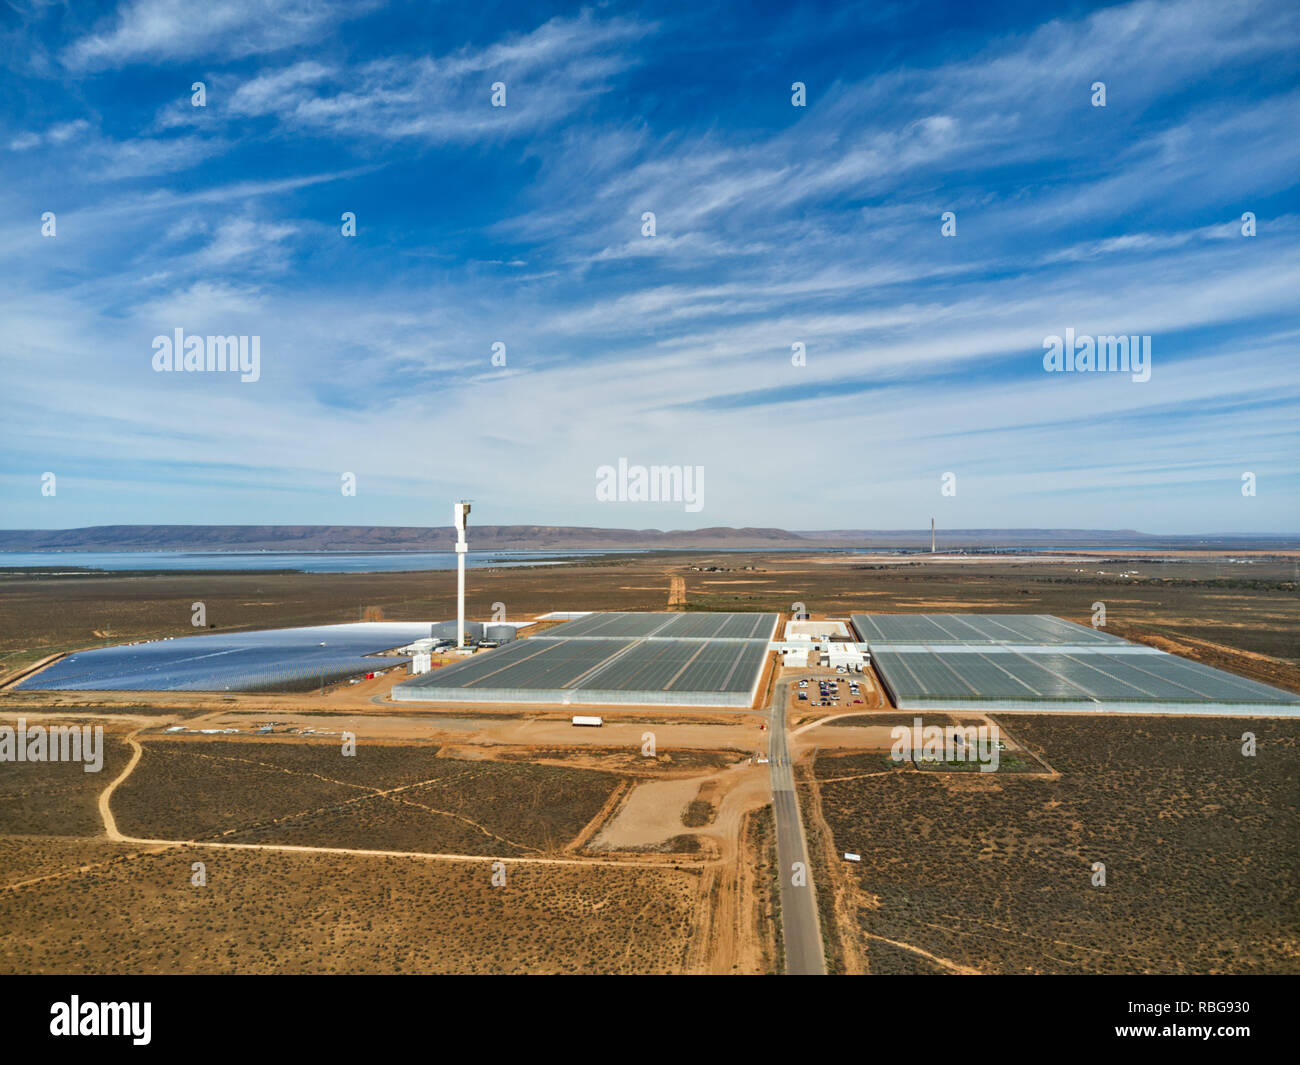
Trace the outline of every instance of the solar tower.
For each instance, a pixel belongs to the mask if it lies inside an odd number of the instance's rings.
[[[468,548],[466,537],[467,521],[471,508],[469,501],[460,501],[454,504],[454,521],[457,537],[455,548],[457,555],[457,647],[462,649],[465,645],[464,635],[465,629],[465,558]]]

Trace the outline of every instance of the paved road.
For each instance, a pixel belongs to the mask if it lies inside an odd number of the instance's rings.
[[[776,830],[783,928],[787,973],[794,975],[825,975],[826,971],[818,912],[814,896],[804,834],[787,742],[785,711],[789,681],[782,681],[775,686],[770,718],[770,769]],[[797,887],[792,884],[792,867],[795,862],[802,862],[805,870],[805,886]]]

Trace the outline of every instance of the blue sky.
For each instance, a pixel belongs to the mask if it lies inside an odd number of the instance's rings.
[[[176,0],[69,6],[14,0],[0,9],[0,335],[5,399],[0,484],[6,528],[128,523],[449,524],[452,499],[473,497],[478,522],[688,528],[714,525],[851,528],[1021,527],[1135,528],[1151,532],[1300,531],[1300,11],[1293,3],[1064,5],[1050,18],[1039,4],[721,5],[453,5],[307,2],[198,4]],[[261,376],[154,372],[152,340],[179,327],[188,334],[260,336]],[[1063,333],[1151,335],[1152,375],[1045,373],[1043,340]],[[619,462],[704,467],[704,505],[596,501],[596,469]],[[191,106],[193,82],[206,84],[206,107]],[[806,107],[791,106],[793,82],[806,84]],[[356,213],[357,236],[341,235],[344,211]],[[506,84],[506,107],[492,107],[492,83]],[[42,213],[55,212],[56,236],[42,236]],[[506,344],[506,366],[491,364],[493,343]]]

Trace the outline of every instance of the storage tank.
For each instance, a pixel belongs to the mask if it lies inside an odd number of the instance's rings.
[[[458,626],[456,621],[448,621],[433,624],[431,628],[431,637],[445,639],[456,640],[458,635]],[[479,640],[484,637],[484,627],[482,623],[466,621],[465,626],[465,639]]]
[[[517,631],[514,626],[502,624],[489,624],[484,627],[484,639],[502,644],[515,640],[517,635]]]

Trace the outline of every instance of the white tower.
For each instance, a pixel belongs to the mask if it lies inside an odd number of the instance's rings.
[[[935,520],[932,516],[931,527],[931,552],[932,554],[936,553],[935,528]]]
[[[471,508],[469,501],[461,501],[454,504],[454,522],[457,534],[455,549],[457,553],[458,587],[457,596],[458,626],[457,648],[465,647],[465,558],[468,548],[466,539],[467,521]]]

